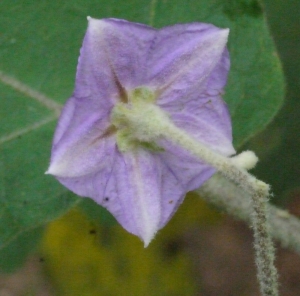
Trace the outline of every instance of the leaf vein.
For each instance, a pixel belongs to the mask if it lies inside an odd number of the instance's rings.
[[[5,84],[11,87],[15,90],[24,94],[32,99],[33,99],[37,101],[49,109],[53,111],[57,115],[60,113],[62,106],[58,103],[53,100],[42,93],[38,92],[22,82],[6,74],[2,71],[0,69],[0,81]]]
[[[150,10],[149,21],[149,25],[152,26],[154,25],[155,12],[156,12],[155,10],[157,2],[157,0],[151,0],[150,5]]]
[[[48,117],[47,117],[31,125],[19,130],[13,132],[7,135],[0,138],[0,145],[6,142],[10,141],[14,139],[30,132],[37,129],[42,126],[52,121],[57,119],[57,116],[53,115]]]

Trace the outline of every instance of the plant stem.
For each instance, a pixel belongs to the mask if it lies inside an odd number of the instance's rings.
[[[248,193],[245,192],[231,181],[221,175],[221,174],[217,173],[207,181],[198,189],[196,191],[204,200],[220,210],[224,211],[235,218],[242,220],[251,225],[252,223],[252,214],[251,199]],[[300,254],[300,220],[296,217],[285,210],[276,207],[276,206],[266,203],[271,236],[279,242],[282,247],[292,250]]]
[[[258,180],[247,172],[247,171],[237,166],[228,158],[222,156],[212,151],[204,145],[193,139],[183,131],[171,124],[165,125],[164,136],[165,137],[189,151],[200,159],[215,167],[220,173],[237,184],[251,196],[253,213],[252,214],[252,224],[254,232],[254,244],[256,255],[256,263],[258,272],[257,276],[260,284],[260,289],[263,296],[278,296],[277,271],[274,263],[275,256],[274,247],[271,239],[267,217],[266,205],[269,194],[269,186],[263,182]]]
[[[192,137],[183,130],[175,126],[169,118],[158,106],[140,101],[129,109],[122,106],[115,109],[114,117],[119,119],[134,133],[136,138],[143,140],[146,134],[149,140],[157,140],[161,138],[167,139],[190,152],[199,159],[214,167],[223,175],[238,185],[251,196],[253,212],[252,217],[252,224],[254,231],[256,257],[256,261],[261,292],[263,296],[278,296],[277,271],[274,264],[274,249],[271,238],[267,219],[266,206],[267,199],[269,195],[269,185],[257,179],[235,163],[232,159],[223,156],[213,151]]]

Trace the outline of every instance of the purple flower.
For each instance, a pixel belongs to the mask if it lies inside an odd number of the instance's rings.
[[[156,141],[134,139],[127,130],[115,122],[112,116],[112,110],[117,105],[130,106],[136,97],[148,99],[166,113],[175,125],[216,152],[226,156],[233,154],[230,117],[226,106],[221,97],[226,81],[230,63],[226,45],[229,29],[220,29],[210,24],[196,23],[175,25],[157,30],[147,26],[116,19],[108,19],[98,20],[89,18],[89,25],[81,50],[77,70],[75,91],[64,107],[54,137],[50,167],[47,172],[53,175],[65,186],[80,196],[89,197],[108,209],[126,230],[140,237],[147,246],[155,234],[167,223],[183,200],[186,192],[197,188],[214,174],[215,170],[166,138],[161,137]]]

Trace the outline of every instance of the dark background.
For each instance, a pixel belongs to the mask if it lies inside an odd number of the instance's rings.
[[[297,196],[300,197],[300,129],[300,0],[263,0],[266,11],[269,25],[277,47],[282,63],[286,79],[286,95],[285,102],[281,111],[275,118],[272,124],[262,133],[250,141],[246,146],[254,150],[260,158],[260,162],[254,173],[259,178],[271,184],[273,189],[275,202],[284,203]]]

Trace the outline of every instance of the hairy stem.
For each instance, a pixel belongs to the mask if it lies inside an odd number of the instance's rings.
[[[248,193],[247,193],[232,182],[218,173],[217,173],[200,187],[196,191],[204,200],[220,210],[224,211],[235,218],[242,220],[251,226],[252,224],[252,216],[251,199]],[[296,252],[300,255],[300,220],[288,212],[273,205],[266,203],[266,209],[268,216],[271,236],[279,242],[282,247],[290,249]]]
[[[257,190],[256,194],[252,194],[252,206],[254,210],[252,214],[252,222],[254,233],[254,246],[256,253],[256,263],[258,271],[258,274],[257,274],[260,285],[261,291],[263,295],[278,295],[277,271],[274,265],[274,261],[275,257],[274,247],[271,238],[269,228],[269,224],[267,218],[267,210],[266,206],[267,200],[263,191]]]
[[[269,231],[266,208],[266,204],[269,193],[269,185],[257,179],[240,166],[232,159],[223,156],[213,151],[197,140],[193,138],[183,130],[175,126],[166,114],[157,106],[148,102],[138,99],[129,108],[123,104],[116,107],[112,115],[114,120],[120,127],[125,126],[132,132],[137,139],[141,140],[145,139],[155,141],[161,138],[165,138],[182,147],[194,155],[199,159],[209,164],[217,169],[222,175],[231,180],[242,188],[246,192],[250,195],[252,202],[252,207],[253,211],[252,218],[252,224],[254,232],[256,257],[256,261],[261,292],[263,296],[278,296],[277,271],[274,264],[274,249]]]
[[[247,172],[247,171],[239,167],[230,159],[217,154],[197,141],[192,138],[183,131],[176,127],[168,123],[165,127],[164,136],[192,153],[209,164],[213,166],[223,175],[237,184],[250,195],[252,202],[252,207],[253,211],[252,216],[252,224],[254,232],[254,244],[256,255],[256,262],[258,273],[258,278],[262,295],[267,296],[274,296],[278,295],[277,272],[276,268],[274,264],[275,254],[273,244],[271,239],[267,217],[266,205],[269,194],[269,186],[263,182],[258,180]]]

